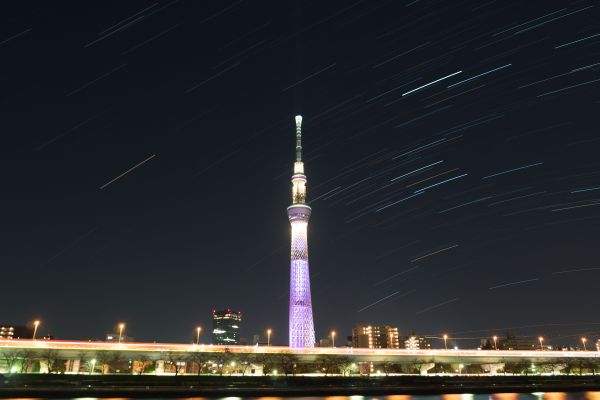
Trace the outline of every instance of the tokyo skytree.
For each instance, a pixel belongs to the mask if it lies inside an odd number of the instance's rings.
[[[304,165],[302,161],[301,126],[302,117],[299,115],[295,117],[296,127],[296,160],[294,164],[294,173],[291,180],[292,184],[292,205],[286,209],[291,226],[291,262],[289,320],[289,346],[293,348],[313,348],[315,344],[315,334],[313,320],[310,285],[307,238],[307,228],[311,213],[311,208],[306,203],[306,185],[307,179],[304,173]]]

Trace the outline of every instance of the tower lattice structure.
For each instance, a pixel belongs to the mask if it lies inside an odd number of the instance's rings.
[[[306,204],[306,187],[307,179],[304,173],[304,165],[302,159],[301,131],[302,117],[298,115],[295,119],[296,125],[296,160],[294,164],[294,173],[292,177],[292,205],[286,209],[291,226],[291,262],[289,318],[289,346],[293,348],[311,348],[315,346],[315,335],[312,310],[307,238],[307,228],[311,213],[311,207]]]

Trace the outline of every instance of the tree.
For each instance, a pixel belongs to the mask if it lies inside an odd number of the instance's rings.
[[[245,373],[255,359],[254,355],[250,353],[238,353],[236,356],[240,366],[239,369],[244,377]]]
[[[23,359],[21,354],[17,351],[10,350],[6,350],[2,352],[2,358],[6,366],[7,372],[12,373],[18,372],[22,370]]]
[[[180,363],[184,358],[183,354],[180,352],[168,352],[166,355],[166,361],[170,364],[172,369],[174,369],[175,376],[179,376],[178,375],[180,371]]]
[[[456,372],[453,369],[451,364],[443,363],[437,363],[431,371],[434,373],[452,373]]]
[[[295,374],[296,367],[298,363],[298,357],[293,354],[282,354],[278,354],[274,356],[275,360],[275,364],[278,365],[286,376],[290,374],[296,375]]]
[[[480,364],[469,364],[471,365],[466,365],[464,369],[464,372],[468,374],[482,374],[485,372]]]
[[[228,365],[234,358],[231,352],[227,347],[222,352],[214,353],[212,358],[217,367],[217,373],[222,376],[224,372]]]
[[[421,368],[425,365],[433,363],[433,360],[429,360],[417,359],[411,363],[412,369],[410,373],[420,374],[421,372]]]
[[[41,359],[47,364],[48,373],[57,373],[64,372],[64,361],[62,367],[60,361],[58,358],[58,354],[57,350],[48,349],[48,350],[43,351],[41,355]]]
[[[264,375],[266,375],[272,369],[275,364],[275,360],[272,355],[264,353],[260,353],[255,356],[255,359],[256,363],[262,366],[263,374]]]
[[[110,371],[110,365],[112,358],[112,356],[109,351],[105,350],[101,350],[101,351],[96,352],[95,357],[96,361],[96,366],[99,366],[101,369],[101,373],[104,374],[106,369],[105,366],[108,366],[109,373]]]
[[[143,354],[141,354],[137,356],[135,360],[137,361],[138,365],[138,375],[141,375],[145,373],[147,368],[153,365],[155,361],[148,359],[150,358]]]
[[[590,371],[594,376],[597,368],[598,370],[598,361],[594,359],[582,358],[578,358],[576,362],[577,364],[577,368],[579,372],[580,375],[582,375],[584,370],[587,370]]]
[[[556,373],[556,371],[560,371],[562,369],[566,367],[566,365],[564,361],[559,359],[550,359],[538,365],[538,369],[539,369],[541,374],[541,372],[551,372],[554,376]]]
[[[337,362],[339,371],[341,372],[343,376],[350,375],[350,374],[352,370],[355,365],[349,357],[343,356],[341,356],[337,358]]]
[[[396,364],[390,361],[384,361],[384,362],[380,364],[380,365],[386,376],[390,375],[389,374],[389,373],[394,372],[396,368]]]
[[[523,374],[528,375],[530,365],[529,363],[521,362],[506,362],[504,368],[505,373],[511,373],[514,375],[519,374]]]
[[[188,355],[188,360],[192,363],[197,366],[197,375],[200,375],[206,364],[210,359],[210,355],[208,353],[196,351]]]
[[[110,351],[109,353],[108,351],[106,363],[108,365],[109,371],[110,372],[116,373],[120,373],[121,372],[121,368],[123,365],[124,358],[122,353],[117,351]],[[129,365],[127,365],[128,369]]]
[[[317,358],[317,364],[321,371],[325,373],[326,377],[328,374],[339,373],[338,359],[337,361],[338,356],[332,355],[323,355]]]

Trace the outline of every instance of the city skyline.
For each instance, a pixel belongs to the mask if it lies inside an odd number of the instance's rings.
[[[553,343],[575,343],[579,337],[600,338],[600,323],[595,318],[600,251],[596,248],[600,165],[597,128],[599,63],[598,6],[589,0],[553,3],[493,2],[328,2],[324,4],[234,1],[215,4],[161,1],[128,3],[12,2],[0,16],[0,53],[3,57],[3,186],[0,260],[4,302],[0,323],[22,324],[40,319],[42,331],[60,338],[98,337],[123,321],[136,340],[188,342],[199,325],[208,336],[212,309],[235,309],[244,312],[243,337],[271,329],[274,343],[288,343],[290,259],[290,226],[284,210],[289,204],[289,180],[295,115],[305,116],[304,161],[310,166],[311,248],[311,291],[316,341],[334,332],[347,335],[357,324],[382,324],[423,335],[459,337],[474,341],[511,332],[520,337],[545,337]]]

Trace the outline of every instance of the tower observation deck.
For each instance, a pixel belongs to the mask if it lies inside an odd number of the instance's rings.
[[[307,239],[307,229],[312,209],[306,203],[306,185],[307,179],[304,173],[304,165],[302,159],[301,130],[302,118],[299,114],[295,117],[296,127],[296,159],[294,165],[294,172],[292,176],[292,205],[286,209],[291,226],[291,253],[290,262],[291,266],[290,283],[289,326],[289,348],[311,348],[315,346],[315,336],[312,309]]]

